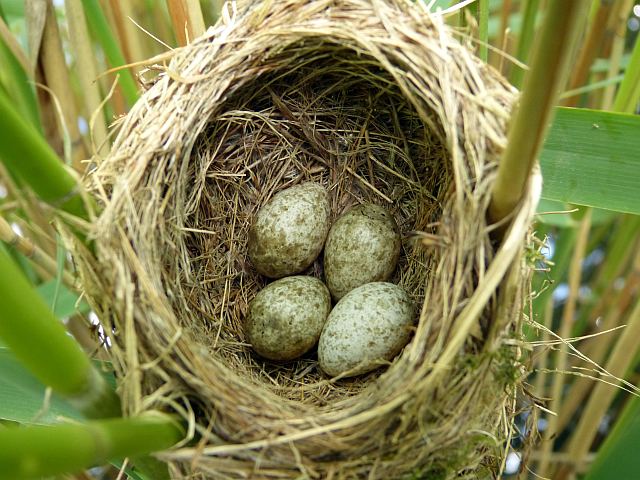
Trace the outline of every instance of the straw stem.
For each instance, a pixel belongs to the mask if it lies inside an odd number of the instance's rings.
[[[34,290],[18,268],[6,254],[0,252],[0,318],[0,337],[12,351],[18,360],[46,385],[67,398],[83,412],[90,417],[116,416],[120,414],[119,400],[114,392],[110,390],[102,376],[94,369],[89,359],[74,340],[69,336],[60,321],[55,317],[46,304]]]
[[[569,292],[562,315],[560,330],[558,334],[560,338],[570,338],[582,274],[582,261],[585,255],[591,223],[591,209],[587,209],[581,222],[574,252],[572,258],[568,276]],[[538,474],[544,477],[549,467],[549,453],[553,450],[554,439],[558,433],[558,415],[550,415],[541,448],[544,453],[539,469]],[[559,412],[562,400],[562,392],[565,378],[563,374],[558,374],[554,377],[551,389],[550,411]],[[568,360],[566,350],[562,349],[557,352],[555,367],[556,371],[561,372],[566,371]]]
[[[37,478],[81,471],[88,468],[126,457],[133,457],[168,448],[180,441],[183,436],[183,431],[171,417],[156,412],[137,417],[94,421],[81,424],[64,424],[49,426],[30,426],[0,430],[0,462],[3,478]]]
[[[614,15],[612,15],[611,23],[615,26],[609,55],[609,68],[607,74],[607,78],[615,78],[619,73],[623,55],[625,48],[625,41],[627,26],[627,15],[633,4],[634,0],[624,0],[616,3],[616,10]],[[617,84],[613,84],[606,87],[603,93],[601,108],[605,110],[612,109]]]
[[[8,222],[0,215],[0,240],[12,246],[34,264],[40,267],[46,272],[54,278],[57,274],[57,262],[48,255],[37,245],[25,237],[15,233]],[[73,287],[75,283],[71,274],[65,270],[62,274],[62,280],[68,287]]]
[[[125,59],[115,38],[100,5],[97,0],[83,0],[83,5],[88,23],[99,42],[104,52],[111,67],[118,67],[126,64]],[[138,97],[138,93],[136,84],[129,70],[123,69],[119,71],[118,81],[124,96],[129,106],[133,105]]]
[[[61,109],[61,116],[59,120],[61,124],[60,132],[68,132],[71,149],[71,158],[75,169],[79,172],[84,171],[84,166],[80,161],[87,158],[87,152],[81,135],[79,131],[77,120],[77,114],[72,92],[69,87],[70,81],[67,69],[58,26],[53,5],[49,0],[46,9],[46,16],[41,45],[41,51],[39,57],[42,63],[43,72],[47,85],[56,97]]]
[[[561,2],[551,2],[548,7],[540,37],[533,52],[532,69],[526,74],[522,97],[509,133],[506,151],[501,161],[493,192],[489,213],[490,221],[497,222],[509,216],[521,199],[532,168],[535,164],[551,119],[552,112],[569,71],[574,45],[579,35],[589,3],[587,0],[569,0]]]
[[[91,122],[94,149],[101,154],[107,154],[109,149],[106,121],[100,111],[101,105],[101,94],[96,79],[98,77],[95,62],[95,56],[89,34],[81,1],[77,0],[65,0],[65,7],[72,49],[75,53],[76,65],[75,69],[78,73],[79,84],[84,96],[85,115],[90,119],[96,112],[95,121]]]
[[[614,10],[613,2],[601,0],[596,11],[588,31],[586,40],[583,43],[579,53],[575,64],[576,66],[571,75],[568,88],[572,90],[584,85],[589,77],[589,72],[594,61],[600,51],[609,18]],[[573,108],[578,102],[579,96],[575,95],[566,100],[565,104]]]
[[[570,458],[581,459],[587,454],[597,433],[600,422],[619,390],[613,386],[598,382],[593,391],[577,426],[571,438],[567,451]],[[620,377],[624,376],[635,360],[635,355],[638,350],[638,339],[640,335],[640,299],[636,299],[635,305],[628,319],[627,327],[622,332],[606,364],[605,369],[612,374]],[[567,477],[573,469],[573,465],[565,465],[555,478],[561,480]]]
[[[205,29],[204,21],[200,5],[197,0],[167,0],[167,4],[172,21],[176,37],[180,46],[184,46],[203,33]]]

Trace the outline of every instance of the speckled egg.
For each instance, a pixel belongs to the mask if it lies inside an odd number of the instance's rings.
[[[336,221],[328,234],[324,257],[325,278],[328,287],[335,299],[340,299],[348,292],[361,285],[368,283],[388,280],[392,274],[399,258],[401,243],[398,227],[391,213],[383,207],[371,204],[363,204],[351,208]]]
[[[318,340],[331,308],[331,298],[327,287],[317,278],[306,276],[292,276],[275,281],[261,290],[250,304],[245,326],[248,340],[259,355],[272,360],[290,360],[300,356],[313,347]]]
[[[278,193],[260,209],[249,232],[248,245],[248,254],[254,266],[259,273],[271,278],[279,278],[301,272],[311,265],[321,252],[329,229],[330,208],[328,194],[325,188],[317,183],[307,182],[287,189]]]
[[[350,371],[346,376],[353,376],[369,372],[380,366],[382,362],[392,360],[406,344],[409,339],[415,312],[414,305],[408,294],[400,287],[394,284],[383,282],[375,282],[363,285],[349,292],[337,303],[329,315],[319,341],[318,350],[319,363],[322,370],[329,375],[336,376]]]

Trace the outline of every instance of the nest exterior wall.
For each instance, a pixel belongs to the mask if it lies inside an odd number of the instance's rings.
[[[103,209],[94,223],[95,259],[86,251],[76,255],[90,301],[111,332],[111,351],[125,410],[130,415],[154,408],[178,412],[188,423],[192,441],[162,455],[178,478],[474,478],[499,475],[512,430],[516,396],[525,371],[518,344],[530,270],[522,258],[537,194],[535,181],[520,207],[500,249],[494,250],[485,216],[515,92],[508,83],[456,39],[440,17],[430,15],[417,4],[396,0],[259,1],[242,13],[227,4],[222,21],[190,45],[171,53],[168,65],[151,67],[160,74],[123,120],[111,153],[88,178],[89,188],[100,198]],[[330,381],[318,371],[313,354],[289,365],[269,365],[253,355],[242,334],[242,317],[253,294],[266,283],[253,270],[246,256],[246,233],[253,215],[276,191],[306,179],[323,183],[331,194],[334,217],[355,203],[370,201],[390,207],[403,231],[403,261],[395,278],[422,307],[412,341],[388,368],[354,380]],[[319,260],[305,273],[320,276],[323,268]]]

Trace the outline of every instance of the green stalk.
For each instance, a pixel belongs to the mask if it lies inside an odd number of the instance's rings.
[[[2,35],[0,35],[0,65],[2,65],[2,70],[0,73],[0,91],[4,90],[6,94],[12,98],[16,107],[19,111],[28,121],[31,125],[41,131],[41,126],[39,110],[33,85],[33,79],[25,69],[24,60],[21,62],[16,55],[17,52],[21,52],[18,45],[14,45],[14,51],[10,46]],[[5,24],[0,24],[0,28],[7,28]],[[7,30],[7,35],[12,34]]]
[[[529,57],[534,39],[534,35],[536,19],[538,12],[540,0],[525,0],[523,11],[523,19],[517,47],[516,58],[526,63]],[[519,89],[522,85],[522,81],[525,73],[523,69],[514,65],[511,72],[510,79],[511,83]]]
[[[17,359],[41,381],[58,393],[64,396],[81,411],[90,417],[107,417],[120,415],[119,399],[92,365],[89,359],[40,297],[34,290],[18,268],[6,254],[0,252],[0,319],[0,339],[10,348]]]
[[[0,159],[9,171],[24,180],[41,199],[56,207],[74,215],[86,218],[86,212],[83,200],[78,192],[78,184],[65,168],[61,161],[37,130],[32,127],[15,111],[7,97],[0,91]]]
[[[111,30],[104,14],[98,0],[84,0],[82,2],[86,15],[87,21],[91,29],[97,38],[104,51],[111,68],[123,66],[127,63],[122,53],[119,45]],[[134,104],[138,97],[138,91],[134,80],[129,70],[125,69],[119,71],[119,82],[123,93],[127,101],[130,106]]]
[[[82,424],[63,424],[51,426],[34,426],[7,428],[0,431],[0,471],[3,478],[20,479],[37,478],[81,471],[90,467],[104,464],[111,460],[141,455],[169,448],[181,440],[184,434],[182,430],[171,417],[158,413],[131,418],[95,421]]]
[[[478,23],[479,31],[478,29],[479,42],[480,40],[478,55],[485,63],[488,61],[488,44],[489,40],[488,35],[489,11],[489,0],[478,0]]]
[[[489,209],[489,217],[494,223],[504,219],[512,212],[520,200],[543,143],[560,91],[564,84],[569,71],[575,44],[580,33],[589,4],[589,0],[568,0],[549,3],[541,33],[532,55],[531,69],[525,77],[523,92],[509,133],[507,147],[499,166],[498,175],[494,185],[492,202]]]
[[[640,37],[637,37],[630,61],[614,102],[613,110],[632,114],[640,98]]]

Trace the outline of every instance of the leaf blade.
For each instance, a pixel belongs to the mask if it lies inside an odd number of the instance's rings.
[[[558,108],[551,128],[540,156],[540,163],[543,174],[543,198],[631,214],[640,214],[640,197],[638,193],[637,182],[640,177],[640,159],[637,154],[637,135],[640,130],[640,117],[632,115],[586,109]]]

